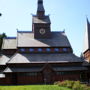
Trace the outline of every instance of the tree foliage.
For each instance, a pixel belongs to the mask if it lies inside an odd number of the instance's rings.
[[[60,82],[60,81],[53,83],[56,85],[69,88],[72,90],[90,90],[90,86],[88,86],[85,84],[81,84],[80,81],[72,81],[67,80]]]
[[[2,16],[1,12],[0,15],[1,16]]]
[[[5,33],[1,34],[0,35],[0,51],[2,46],[3,40],[4,37],[5,39],[6,35]]]

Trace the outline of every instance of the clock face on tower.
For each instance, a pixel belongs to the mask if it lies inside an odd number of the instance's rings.
[[[46,33],[45,29],[43,28],[42,27],[39,31],[39,33],[43,35],[44,34]]]

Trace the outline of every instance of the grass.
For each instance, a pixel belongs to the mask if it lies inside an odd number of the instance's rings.
[[[0,90],[72,90],[64,87],[62,87],[55,85],[26,85],[24,86],[0,86]]]

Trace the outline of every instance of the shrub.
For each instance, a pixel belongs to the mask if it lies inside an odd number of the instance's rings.
[[[72,88],[72,87],[74,83],[74,81],[65,80],[65,81],[55,83],[58,85],[64,87]]]
[[[66,87],[68,82],[67,79],[66,81],[62,81],[62,82],[58,84],[59,86]]]
[[[80,90],[87,90],[88,87],[86,86],[88,85],[82,84],[80,86]]]
[[[67,87],[70,88],[72,88],[74,84],[74,81],[68,81],[67,83]]]
[[[62,82],[59,81],[56,81],[55,83],[54,81],[54,85],[60,85],[58,84]]]
[[[87,88],[83,89],[84,90],[90,90],[90,87],[85,87]]]
[[[90,90],[90,86],[89,88],[86,84],[81,84],[80,81],[72,81],[67,80],[60,82],[60,81],[53,83],[56,85],[63,87],[67,87],[72,89],[73,90]]]
[[[72,89],[75,90],[80,90],[80,85],[81,87],[80,81],[75,81],[73,86]]]

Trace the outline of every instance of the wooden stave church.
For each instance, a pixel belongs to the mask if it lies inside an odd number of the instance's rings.
[[[49,16],[46,16],[45,14],[45,10],[43,4],[43,0],[38,0],[38,3],[37,14],[32,16],[32,31],[17,31],[17,37],[10,37],[4,38],[2,48],[2,53],[0,56],[0,84],[6,84],[11,85],[11,84],[15,85],[24,84],[51,84],[55,82],[55,81],[72,80],[79,80],[83,82],[89,82],[89,65],[85,60],[85,58],[84,53],[86,52],[85,50],[83,54],[84,58],[82,57],[77,57],[77,56],[73,54],[73,50],[67,37],[64,31],[58,32],[52,32],[50,27],[51,23]]]

